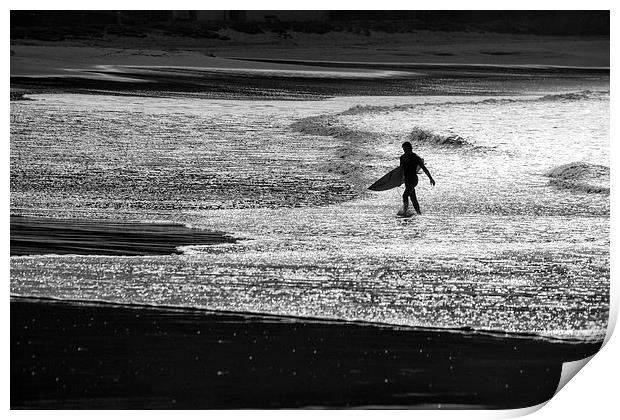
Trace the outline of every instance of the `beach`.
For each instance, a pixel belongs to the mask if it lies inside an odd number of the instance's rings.
[[[551,73],[568,73],[567,83],[571,83],[571,73],[605,73],[609,67],[609,39],[601,36],[549,36],[521,34],[495,34],[490,38],[487,33],[469,32],[417,31],[413,33],[397,33],[373,32],[367,35],[347,32],[330,32],[323,35],[293,32],[286,39],[275,33],[250,34],[222,29],[221,34],[229,40],[153,35],[142,37],[107,36],[102,38],[49,41],[33,39],[15,39],[11,46],[11,70],[12,90],[24,91],[107,92],[145,94],[191,92],[217,98],[319,98],[332,95],[357,95],[361,90],[371,95],[438,94],[426,84],[412,82],[409,73],[418,71],[445,76],[440,93],[458,92],[459,79],[466,79],[470,84],[481,77],[505,79],[504,74],[525,73],[531,77],[533,70],[540,79]],[[311,72],[315,80],[310,84],[302,72]],[[387,71],[397,78],[381,77]]]
[[[337,35],[292,34],[293,38],[227,33],[232,42],[178,37],[56,41],[17,40],[11,44],[11,405],[15,409],[465,408],[521,408],[545,402],[556,392],[563,363],[595,355],[605,338],[609,313],[609,38],[422,32],[412,34]],[[401,142],[410,140],[438,182],[433,189],[422,174],[418,190],[423,215],[399,219],[402,188],[375,194],[366,187],[397,165]]]
[[[11,299],[11,407],[16,408],[41,409],[208,409],[345,407],[352,408],[519,408],[538,404],[551,397],[556,390],[563,362],[582,359],[596,352],[601,344],[550,343],[531,337],[505,337],[502,333],[481,335],[466,331],[420,330],[368,324],[264,316],[259,314],[214,313],[170,308],[106,305],[84,302]]]

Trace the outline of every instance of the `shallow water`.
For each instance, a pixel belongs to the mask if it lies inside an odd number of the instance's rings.
[[[186,247],[184,255],[160,257],[42,256],[11,258],[11,294],[132,303],[161,304],[433,327],[497,330],[562,338],[599,339],[605,335],[609,305],[609,172],[587,169],[609,166],[609,94],[598,91],[566,96],[555,85],[545,93],[528,91],[514,97],[341,97],[323,101],[253,101],[70,95],[35,95],[33,101],[11,103],[11,212],[24,215],[182,222],[195,227],[226,232],[240,239],[234,244]],[[414,150],[424,158],[438,185],[432,189],[423,174],[417,191],[423,213],[422,217],[397,218],[401,189],[378,193],[364,190],[372,181],[397,165],[401,144],[415,130]],[[554,183],[548,175],[555,167],[582,161],[570,172],[570,182]],[[421,131],[441,139],[456,135],[462,142],[436,142],[419,135]],[[579,187],[585,184],[603,185],[594,193]],[[362,111],[354,105],[373,105]]]

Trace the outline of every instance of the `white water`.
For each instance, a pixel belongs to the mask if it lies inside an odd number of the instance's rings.
[[[588,194],[569,185],[551,185],[547,172],[573,162],[609,166],[609,94],[595,94],[571,99],[538,99],[541,95],[489,101],[482,97],[351,97],[320,101],[240,101],[75,95],[36,95],[34,101],[11,103],[11,212],[24,215],[184,222],[195,227],[226,232],[240,239],[236,244],[188,247],[184,255],[149,257],[43,256],[11,257],[11,294],[19,295],[171,305],[435,327],[488,329],[566,338],[599,339],[605,335],[609,305],[609,195],[602,193]],[[397,165],[401,144],[415,128],[445,136],[458,135],[468,143],[461,147],[414,141],[414,150],[425,159],[438,185],[432,189],[423,174],[417,191],[424,215],[407,219],[395,217],[402,191],[366,192],[363,187]],[[309,121],[301,119],[322,114],[326,137],[293,131]],[[342,112],[356,105],[381,106],[366,112]]]

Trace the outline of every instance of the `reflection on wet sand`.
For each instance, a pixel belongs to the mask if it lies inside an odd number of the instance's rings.
[[[11,405],[32,409],[94,408],[157,409],[190,408],[197,409],[330,407],[423,408],[520,408],[538,404],[550,398],[556,390],[563,361],[580,359],[596,352],[601,344],[555,343],[528,337],[472,334],[466,331],[428,331],[377,325],[275,317],[252,314],[217,313],[198,311],[15,299],[11,303],[11,312],[19,321],[12,324]]]

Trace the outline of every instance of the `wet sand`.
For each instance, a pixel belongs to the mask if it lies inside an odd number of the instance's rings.
[[[390,33],[375,31],[364,34],[343,31],[314,34],[291,31],[286,39],[275,33],[250,34],[227,29],[220,32],[230,40],[209,39],[180,36],[127,37],[107,35],[103,38],[71,39],[56,41],[13,39],[11,49],[16,53],[11,59],[11,75],[20,59],[34,52],[33,60],[49,59],[68,62],[83,61],[80,50],[90,49],[92,59],[109,61],[126,54],[134,64],[141,61],[174,59],[177,65],[186,65],[186,57],[193,56],[193,61],[206,59],[215,55],[219,59],[235,57],[270,58],[301,60],[314,60],[419,63],[452,63],[546,65],[609,67],[610,36],[564,36],[498,33],[470,31],[440,31],[421,30],[403,33]],[[31,70],[41,72],[46,66],[30,66]]]
[[[562,362],[581,359],[594,354],[602,343],[547,342],[534,337],[482,334],[469,331],[421,330],[383,325],[204,311],[31,299],[12,297],[11,305],[11,407],[38,409],[113,409],[189,408],[198,409],[331,407],[482,408],[514,408],[535,405],[552,397],[558,384]]]
[[[235,242],[232,238],[220,233],[191,229],[179,224],[153,224],[89,220],[53,219],[11,216],[10,221],[10,256],[53,254],[113,255],[161,255],[181,253],[177,247],[188,245],[206,245],[227,242]]]
[[[112,38],[99,42],[66,41],[52,42],[15,40],[11,48],[11,86],[16,97],[25,92],[109,93],[139,95],[192,93],[209,98],[237,99],[317,99],[339,95],[428,95],[437,93],[428,80],[441,78],[442,94],[462,94],[462,82],[469,80],[504,80],[508,77],[544,79],[552,75],[570,79],[576,75],[609,73],[609,39],[602,37],[562,37],[496,34],[450,33],[422,31],[410,34],[390,34],[374,33],[370,36],[337,33],[325,35],[296,34],[292,40],[283,40],[272,34],[251,35],[228,32],[230,41],[177,38],[140,39]],[[506,94],[506,92],[487,92],[491,94]],[[391,77],[381,76],[388,71]]]

